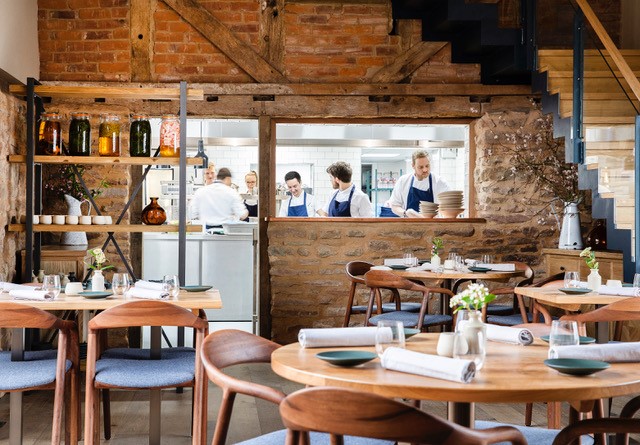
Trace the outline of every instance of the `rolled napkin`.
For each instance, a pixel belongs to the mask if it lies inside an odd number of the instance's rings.
[[[13,289],[9,291],[9,295],[14,299],[19,300],[26,300],[45,301],[54,299],[54,294],[47,291],[41,290],[37,290],[34,288],[29,289]]]
[[[332,328],[300,329],[298,336],[298,341],[303,348],[326,347],[355,346],[373,346],[376,342],[376,335],[377,327],[353,327],[349,328]],[[381,333],[383,341],[390,342],[393,336],[390,328],[382,328]]]
[[[615,287],[611,286],[601,285],[598,291],[599,294],[611,295],[624,296],[636,297],[640,296],[640,288],[628,287]]]
[[[136,285],[128,290],[125,295],[128,298],[151,299],[169,299],[169,292],[161,290],[156,290],[138,287],[138,282],[136,282]]]
[[[135,282],[135,287],[140,288],[161,291],[163,290],[163,284],[161,283],[152,282],[144,280],[139,280]]]
[[[557,346],[550,349],[550,358],[571,358],[597,360],[615,363],[618,362],[640,362],[640,342],[626,342],[624,343],[617,343],[597,344],[577,346]]]
[[[393,270],[391,267],[387,266],[382,266],[378,265],[380,266],[373,266],[369,269],[372,270],[378,270],[389,271]]]
[[[12,283],[6,282],[0,282],[0,291],[5,292],[9,292],[12,290],[33,290],[37,288],[35,286],[31,286]]]
[[[492,324],[486,324],[486,329],[487,339],[491,341],[514,344],[517,344],[525,346],[532,344],[534,339],[533,333],[528,329],[494,325]]]
[[[515,272],[515,264],[511,263],[492,264],[484,263],[479,263],[475,266],[480,267],[482,267],[491,269],[492,271]]]
[[[456,359],[435,355],[430,355],[395,347],[391,347],[385,350],[381,359],[381,366],[386,369],[402,372],[458,382],[468,383],[475,377],[475,362],[468,360]]]

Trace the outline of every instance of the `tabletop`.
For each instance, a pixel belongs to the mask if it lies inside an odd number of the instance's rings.
[[[592,292],[585,294],[573,295],[569,295],[562,292],[557,288],[549,287],[515,287],[515,293],[532,298],[544,304],[573,312],[579,310],[582,305],[605,305],[631,297],[599,294],[598,292]]]
[[[442,279],[465,279],[488,280],[504,280],[523,275],[523,271],[504,272],[502,271],[475,272],[464,272],[452,270],[445,270],[441,272],[423,271],[391,270],[394,273],[405,278],[414,279],[431,279],[435,280]]]

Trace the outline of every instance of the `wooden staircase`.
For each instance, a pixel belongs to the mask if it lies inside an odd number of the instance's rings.
[[[586,175],[595,176],[596,184],[589,184],[594,196],[594,218],[606,218],[618,230],[631,231],[631,246],[616,246],[609,243],[609,248],[629,251],[633,256],[635,211],[634,202],[634,146],[635,136],[634,121],[640,107],[640,101],[629,99],[635,97],[619,72],[609,70],[609,66],[615,67],[609,56],[603,51],[604,59],[597,50],[585,50],[584,72],[583,133],[585,137],[585,153]],[[573,50],[539,50],[538,55],[538,70],[546,75],[547,93],[558,106],[557,114],[560,119],[571,119],[573,110]],[[622,54],[636,76],[640,78],[640,50],[621,50]],[[596,215],[598,207],[611,210],[610,215]],[[596,203],[601,199],[611,201],[601,206]]]

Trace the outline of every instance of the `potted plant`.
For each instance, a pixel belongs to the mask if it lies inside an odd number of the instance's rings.
[[[580,257],[584,257],[587,266],[590,270],[590,273],[587,278],[588,285],[589,289],[594,291],[598,291],[601,285],[602,280],[599,271],[599,264],[595,257],[595,252],[591,251],[591,247],[587,247],[580,253]]]
[[[101,271],[115,267],[112,265],[103,266],[103,264],[108,262],[105,254],[101,248],[95,248],[87,251],[91,256],[86,258],[90,261],[86,264],[88,268],[94,271],[91,281],[91,287],[92,291],[105,291],[104,277]]]
[[[439,254],[443,249],[443,240],[439,237],[435,237],[432,239],[431,258],[431,264],[433,268],[438,268],[441,264],[441,259]]]

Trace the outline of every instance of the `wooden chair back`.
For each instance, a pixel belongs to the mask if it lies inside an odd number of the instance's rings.
[[[346,435],[376,439],[421,444],[464,445],[496,443],[502,441],[508,441],[514,444],[526,444],[525,439],[519,431],[511,427],[499,427],[488,430],[473,430],[462,427],[403,403],[374,394],[357,391],[345,388],[315,387],[300,390],[287,396],[280,405],[280,413],[284,424],[288,429],[286,445],[296,445],[310,432],[325,432],[331,434],[331,444],[343,444]]]
[[[211,333],[204,340],[201,353],[202,360],[209,379],[222,389],[223,393],[212,442],[212,445],[224,445],[227,438],[235,397],[238,393],[260,398],[279,405],[285,397],[284,393],[267,386],[252,382],[241,380],[224,373],[223,369],[229,366],[252,363],[270,363],[272,354],[280,345],[258,336],[242,331],[229,329]]]
[[[405,278],[399,276],[391,272],[382,270],[371,270],[364,274],[364,284],[371,288],[391,288],[414,291],[423,292],[428,290],[428,288]]]
[[[364,284],[364,279],[363,277],[374,265],[371,263],[363,261],[352,261],[346,264],[345,269],[347,276],[351,282],[353,288],[357,284]]]
[[[585,333],[585,323],[590,322],[619,322],[616,326],[616,332],[614,336],[614,340],[620,340],[621,334],[621,322],[635,320],[640,320],[640,298],[627,298],[596,309],[592,311],[579,314],[571,314],[562,316],[560,320],[574,320],[579,323],[581,332]]]

